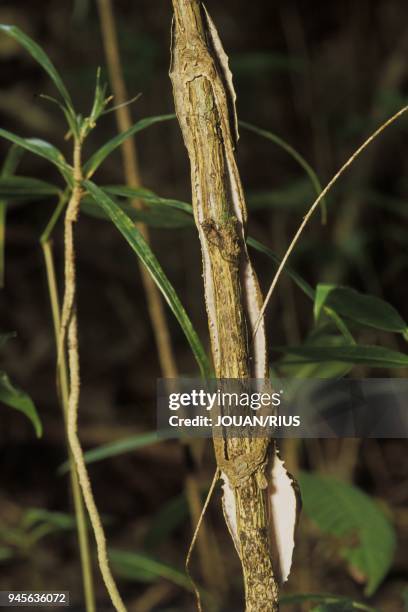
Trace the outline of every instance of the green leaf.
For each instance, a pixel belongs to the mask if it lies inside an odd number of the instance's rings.
[[[10,200],[33,200],[38,197],[53,196],[60,194],[60,189],[56,186],[41,180],[33,178],[21,176],[11,176],[7,177],[0,177],[0,198]]]
[[[11,142],[20,146],[20,147],[48,160],[59,169],[63,176],[67,181],[71,181],[72,170],[62,154],[58,149],[49,143],[43,140],[35,138],[23,138],[8,131],[0,128],[0,136]]]
[[[153,431],[128,437],[114,442],[99,446],[84,453],[84,458],[86,463],[92,463],[124,454],[162,441],[168,438],[167,437],[164,432]],[[69,469],[69,462],[64,462],[58,469],[58,473],[62,474],[67,472]]]
[[[42,433],[42,425],[34,404],[30,397],[23,391],[14,386],[5,372],[0,371],[0,402],[1,402],[24,413],[33,424],[37,437],[41,437]]]
[[[124,551],[115,549],[109,550],[109,557],[116,572],[121,576],[130,580],[134,580],[142,582],[152,582],[160,578],[164,578],[177,585],[190,591],[192,590],[192,585],[186,574],[182,571],[172,566],[157,560],[145,554]]]
[[[323,304],[327,305],[338,313],[360,324],[382,330],[392,332],[406,333],[408,330],[407,322],[403,319],[395,308],[387,302],[375,296],[363,294],[351,288],[324,284],[319,284],[316,289],[315,308],[315,314],[317,319]]]
[[[119,134],[110,140],[91,156],[91,158],[84,164],[83,169],[84,176],[89,179],[105,159],[128,138],[156,123],[169,120],[174,119],[175,115],[174,114],[155,116],[143,119],[139,121],[126,131]]]
[[[322,190],[322,187],[316,173],[304,158],[290,145],[283,139],[275,134],[268,130],[262,129],[250,123],[239,121],[240,126],[269,140],[284,150],[301,166],[308,176],[312,184],[317,196],[319,196]],[[322,220],[325,224],[327,213],[326,201],[324,197],[321,202]]]
[[[170,307],[177,319],[190,345],[201,371],[204,378],[210,377],[211,368],[206,354],[189,318],[176,293],[152,251],[130,218],[119,208],[115,204],[112,199],[91,181],[83,181],[84,186],[108,215],[111,220],[122,234],[148,270],[160,290],[163,294]]]
[[[27,50],[31,55],[42,67],[50,77],[60,93],[68,108],[72,109],[72,101],[68,91],[61,77],[53,64],[45,52],[39,45],[16,26],[0,24],[0,31],[13,38]]]
[[[334,361],[344,363],[362,364],[373,367],[389,368],[408,367],[408,355],[386,348],[378,346],[357,345],[341,346],[307,346],[303,345],[299,346],[273,347],[275,350],[291,355],[296,355],[302,358],[301,361],[293,359],[286,360],[286,364],[303,363],[305,360],[310,363],[315,363],[327,361]]]
[[[297,604],[301,604],[307,602],[319,602],[321,606],[341,606],[338,608],[340,611],[342,606],[348,606],[348,610],[361,610],[367,612],[376,612],[375,609],[362,603],[354,601],[348,598],[324,593],[303,593],[301,594],[292,594],[281,597],[279,602],[281,606]]]
[[[360,490],[353,486],[326,476],[302,472],[299,477],[304,510],[310,519],[318,525],[322,532],[335,536],[340,540],[338,550],[341,557],[366,577],[365,594],[369,595],[373,594],[387,573],[392,563],[396,546],[396,535],[393,527],[380,508],[372,499]]]

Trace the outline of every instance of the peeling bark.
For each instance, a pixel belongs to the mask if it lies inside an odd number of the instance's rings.
[[[218,378],[268,378],[265,332],[263,320],[253,342],[253,331],[263,302],[256,275],[249,259],[245,241],[247,214],[243,192],[234,153],[237,136],[237,125],[235,113],[235,95],[227,59],[214,25],[199,0],[173,0],[174,16],[172,35],[172,62],[170,71],[173,87],[176,111],[190,160],[193,208],[202,250],[206,304],[215,372]],[[228,492],[224,505],[225,514],[235,512],[235,544],[242,564],[247,612],[275,612],[278,608],[278,585],[272,564],[270,534],[270,511],[266,470],[275,448],[267,438],[214,439],[216,458]]]

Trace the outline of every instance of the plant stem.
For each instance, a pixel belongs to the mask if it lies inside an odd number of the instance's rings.
[[[83,501],[78,479],[76,472],[74,459],[67,440],[69,467],[74,509],[75,514],[80,554],[86,612],[95,612],[95,598],[88,532]],[[41,241],[45,264],[50,301],[53,321],[56,347],[59,354],[60,309],[51,240],[47,238]],[[68,397],[69,393],[68,384],[68,376],[66,359],[64,352],[57,372],[57,382],[65,426],[67,428]],[[58,209],[63,201],[62,197]]]
[[[260,327],[260,332],[253,347],[249,341],[262,305],[262,299],[256,276],[250,262],[245,243],[247,211],[234,153],[236,134],[236,119],[234,113],[234,95],[227,60],[214,27],[200,0],[173,0],[174,16],[171,76],[173,87],[176,111],[190,159],[194,214],[200,238],[204,267],[205,292],[212,350],[217,378],[267,378],[267,357],[263,321]],[[268,439],[228,438],[214,440],[217,462],[224,480],[232,488],[235,499],[238,545],[243,573],[247,612],[275,612],[278,608],[278,584],[273,570],[269,538],[270,532],[267,497],[267,483],[264,473],[272,448]]]
[[[65,288],[59,335],[59,345],[58,364],[62,361],[65,348],[65,336],[67,341],[69,384],[67,419],[67,434],[70,447],[75,461],[76,469],[85,504],[94,533],[97,549],[98,564],[107,590],[115,609],[119,612],[127,612],[125,608],[109,566],[105,534],[94,497],[77,431],[80,387],[80,378],[77,317],[76,312],[76,269],[74,235],[74,226],[78,218],[82,193],[81,139],[75,137],[74,145],[73,174],[74,184],[69,203],[66,211],[64,229],[65,261]]]
[[[58,203],[52,214],[50,219],[45,228],[40,238],[40,242],[42,245],[50,241],[50,237],[66,205],[68,200],[69,191],[68,189],[61,193],[59,198]]]

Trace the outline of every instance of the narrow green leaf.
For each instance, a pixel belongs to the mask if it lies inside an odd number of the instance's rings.
[[[99,446],[84,453],[84,458],[86,463],[92,463],[124,454],[162,441],[168,438],[166,436],[163,432],[153,431],[128,437],[114,442]],[[69,468],[69,464],[66,460],[58,469],[58,473],[61,474],[68,472]]]
[[[152,251],[130,218],[119,208],[115,204],[112,199],[91,181],[85,180],[84,186],[108,215],[111,220],[122,234],[148,270],[160,290],[163,294],[170,307],[177,319],[190,345],[201,371],[202,375],[206,378],[210,376],[211,368],[206,354],[189,318],[176,293]]]
[[[62,154],[58,149],[49,143],[43,140],[34,138],[23,138],[8,131],[0,128],[0,136],[11,142],[18,145],[24,149],[46,159],[58,168],[66,180],[70,180],[72,170]]]
[[[0,198],[10,200],[32,200],[38,197],[59,195],[60,189],[56,186],[41,180],[23,176],[9,176],[7,177],[0,177]]]
[[[290,145],[283,139],[275,134],[268,130],[262,129],[250,123],[239,121],[240,126],[269,140],[284,150],[301,166],[308,176],[312,184],[317,196],[319,196],[322,190],[322,187],[316,173],[304,158]],[[322,223],[326,223],[327,211],[326,201],[324,197],[321,202]]]
[[[10,25],[0,24],[0,31],[13,38],[27,50],[31,55],[41,66],[48,74],[57,88],[68,108],[72,109],[72,101],[68,91],[61,77],[52,62],[42,48],[33,40],[16,26]]]
[[[126,131],[119,134],[110,140],[91,156],[91,158],[84,164],[83,168],[84,176],[90,178],[105,159],[128,138],[156,123],[169,120],[174,119],[175,115],[174,114],[155,116],[143,119],[139,121]]]
[[[37,437],[41,437],[42,433],[42,425],[34,404],[30,397],[23,391],[14,386],[5,372],[0,371],[0,402],[1,402],[11,407],[24,413],[32,423],[36,433]]]
[[[164,578],[177,585],[190,591],[192,590],[192,583],[183,571],[155,559],[145,554],[123,551],[124,550],[111,549],[109,552],[109,557],[116,572],[123,577],[132,580],[144,582],[151,582],[160,578]]]
[[[360,324],[389,332],[407,333],[408,329],[408,324],[391,304],[375,296],[363,294],[351,288],[332,285],[321,284],[317,286],[315,302],[315,310],[325,304],[340,314]]]
[[[379,507],[370,497],[352,485],[324,476],[302,472],[299,477],[304,510],[310,519],[317,524],[324,533],[330,534],[340,539],[338,550],[339,554],[366,577],[366,586],[365,593],[369,595],[373,594],[380,584],[391,566],[396,546],[396,535],[393,527]]]
[[[292,358],[285,360],[286,364],[304,363],[306,361],[310,363],[315,363],[327,361],[332,361],[344,363],[363,364],[371,367],[390,368],[408,367],[408,355],[394,350],[378,346],[361,345],[337,346],[304,346],[297,346],[274,347],[274,350],[301,357],[301,361]]]

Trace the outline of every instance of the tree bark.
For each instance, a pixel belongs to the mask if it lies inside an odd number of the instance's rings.
[[[170,71],[173,87],[176,111],[190,159],[193,208],[202,250],[205,294],[213,358],[216,376],[223,379],[267,378],[268,370],[264,325],[263,320],[254,339],[253,334],[262,304],[262,298],[257,279],[249,259],[245,240],[247,211],[234,153],[237,136],[234,93],[227,59],[215,28],[204,7],[198,0],[172,0],[174,9],[172,40],[172,62]],[[236,545],[242,564],[247,612],[275,612],[278,608],[278,587],[271,560],[270,531],[265,471],[273,450],[270,440],[263,438],[214,438],[216,458],[226,485],[232,488],[235,500],[238,541]]]

